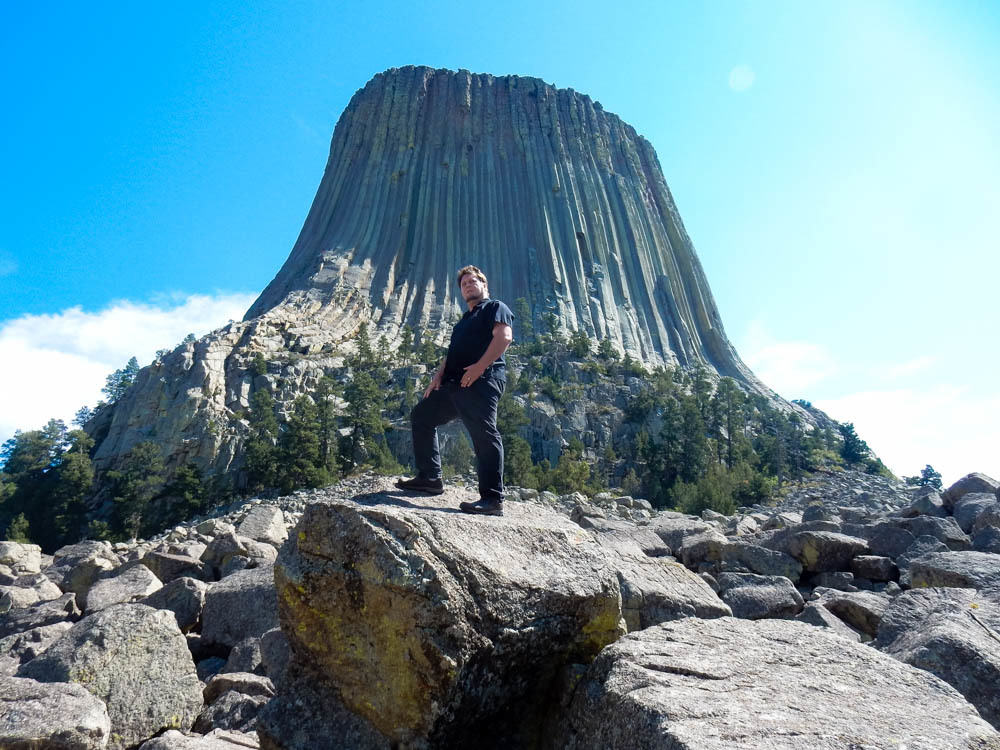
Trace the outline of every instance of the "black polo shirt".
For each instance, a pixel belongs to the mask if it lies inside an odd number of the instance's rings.
[[[511,327],[514,317],[510,309],[502,301],[485,298],[471,310],[466,311],[453,330],[448,350],[444,380],[460,380],[465,368],[479,361],[488,348],[492,340],[494,326],[499,322]],[[502,354],[494,363],[494,367],[506,368]]]

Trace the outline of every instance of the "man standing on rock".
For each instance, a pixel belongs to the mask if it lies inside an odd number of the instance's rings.
[[[512,341],[512,312],[502,301],[489,299],[487,278],[479,268],[469,265],[458,270],[457,280],[468,310],[454,327],[446,356],[433,376],[421,400],[411,411],[412,436],[417,476],[413,479],[397,481],[396,486],[402,489],[436,495],[444,493],[437,428],[460,417],[468,431],[477,457],[480,499],[476,503],[461,502],[460,507],[463,512],[503,516],[503,445],[497,427],[497,405],[507,383],[503,354]]]

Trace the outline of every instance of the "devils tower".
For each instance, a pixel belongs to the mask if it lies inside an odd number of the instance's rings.
[[[338,366],[362,326],[394,345],[407,324],[422,335],[443,336],[462,303],[452,280],[455,269],[470,262],[487,270],[492,294],[510,302],[524,298],[536,323],[552,312],[565,330],[581,330],[646,364],[704,368],[778,401],[743,364],[725,334],[716,304],[651,145],[626,123],[586,95],[535,79],[406,66],[380,73],[355,94],[335,127],[325,172],[298,239],[281,269],[243,318],[173,352],[143,370],[129,393],[90,426],[98,442],[95,458],[106,469],[142,439],[158,442],[170,467],[190,462],[216,474],[237,466],[246,432],[245,413],[254,390],[268,388],[281,409]],[[266,374],[251,367],[263,356],[268,364]]]

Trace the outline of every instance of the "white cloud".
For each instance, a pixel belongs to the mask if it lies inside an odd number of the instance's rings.
[[[153,303],[117,302],[98,312],[87,312],[76,306],[56,314],[27,315],[0,323],[0,412],[0,442],[12,436],[16,429],[36,429],[53,417],[70,421],[80,406],[92,406],[101,398],[106,376],[136,355],[141,365],[149,364],[157,349],[174,348],[189,332],[199,336],[226,324],[229,319],[240,319],[256,295],[240,293],[211,295],[172,296]]]
[[[895,379],[907,377],[926,370],[937,363],[936,357],[924,355],[902,363],[885,368],[877,374],[889,379]]]
[[[1000,479],[1000,453],[997,436],[1000,419],[1000,397],[978,393],[968,388],[939,385],[926,388],[862,391],[838,397],[814,399],[813,404],[841,422],[853,422],[859,435],[898,476],[917,474],[927,463],[942,474],[946,485],[975,470]]]
[[[755,73],[746,63],[733,67],[729,74],[728,81],[730,89],[736,92],[743,92],[750,88],[755,82]]]
[[[754,321],[750,325],[739,351],[744,353],[743,359],[763,382],[787,398],[805,398],[807,389],[837,372],[836,362],[823,347],[810,342],[798,341],[779,341],[770,336],[759,321]]]

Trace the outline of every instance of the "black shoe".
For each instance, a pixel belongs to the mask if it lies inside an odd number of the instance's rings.
[[[395,483],[398,488],[409,491],[414,491],[432,495],[441,495],[444,491],[443,482],[441,479],[433,480],[417,477],[407,480],[402,478]]]
[[[474,503],[463,502],[459,504],[462,512],[473,514],[499,516],[503,516],[503,501],[494,499],[481,499]]]

